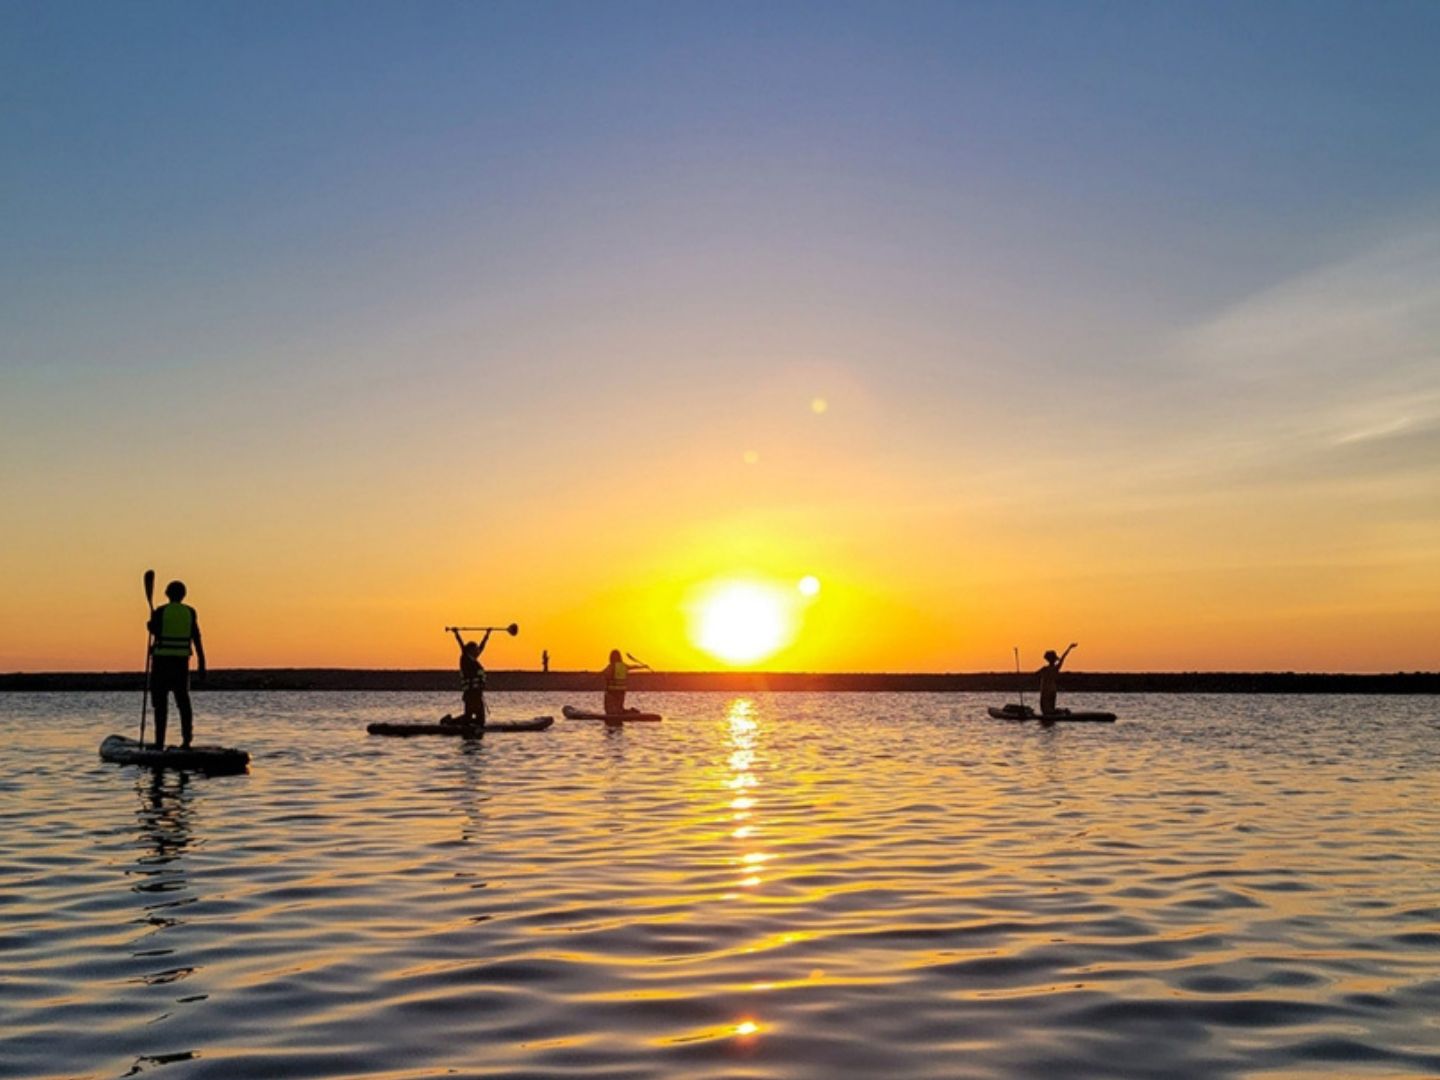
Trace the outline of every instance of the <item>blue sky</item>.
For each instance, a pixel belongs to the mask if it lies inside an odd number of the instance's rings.
[[[859,233],[928,228],[936,218],[988,248],[1011,247],[1012,273],[1100,274],[1106,282],[1154,293],[1156,269],[1168,279],[1162,300],[1179,305],[1217,303],[1268,275],[1285,274],[1432,204],[1440,137],[1433,122],[1440,13],[1430,4],[1112,5],[943,5],[11,4],[4,8],[6,248],[31,279],[44,267],[65,287],[103,286],[107,269],[149,270],[155,261],[226,258],[201,276],[303,266],[306,259],[469,231],[495,234],[498,252],[515,252],[560,209],[588,226],[612,218],[641,230],[692,214],[763,225],[780,216],[819,226],[842,216]]]

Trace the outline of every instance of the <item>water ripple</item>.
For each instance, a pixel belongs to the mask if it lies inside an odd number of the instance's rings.
[[[1440,778],[1435,705],[1427,699],[1135,697],[1108,700],[1123,718],[1111,729],[1029,727],[982,720],[984,700],[963,695],[677,695],[653,698],[666,723],[617,731],[577,724],[481,741],[385,740],[364,735],[367,722],[438,715],[453,703],[438,694],[231,694],[200,697],[204,738],[245,745],[254,757],[249,775],[210,778],[147,773],[97,762],[99,738],[134,724],[134,700],[112,695],[8,695],[0,705],[0,956],[0,1077],[568,1077],[931,1078],[1440,1075]],[[558,713],[558,698],[496,695],[497,714]]]

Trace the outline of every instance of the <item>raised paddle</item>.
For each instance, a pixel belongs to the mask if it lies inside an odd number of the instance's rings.
[[[446,632],[463,631],[501,631],[507,633],[512,636],[518,635],[519,629],[518,624],[512,623],[507,626],[448,626],[444,628]]]
[[[146,714],[150,693],[151,655],[153,643],[153,635],[149,630],[147,624],[147,642],[145,662],[145,675],[140,725],[139,742],[143,749],[145,737]],[[154,613],[153,596],[155,572],[152,568],[144,572],[143,581],[146,599],[152,618]]]
[[[641,668],[654,672],[654,670],[651,666],[635,657],[632,653],[626,652],[625,655],[628,659]]]

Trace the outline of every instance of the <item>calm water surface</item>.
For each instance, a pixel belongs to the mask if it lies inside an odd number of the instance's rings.
[[[35,1077],[883,1077],[888,1078],[1437,1076],[1440,1062],[1440,703],[1425,698],[1111,697],[1121,723],[1040,728],[981,719],[985,700],[967,695],[649,695],[669,719],[620,731],[561,719],[549,733],[491,736],[482,742],[367,737],[367,721],[433,717],[454,704],[446,694],[235,694],[200,695],[202,736],[252,750],[250,774],[216,779],[101,764],[95,750],[107,732],[133,733],[139,695],[0,695],[0,1075]],[[496,694],[496,718],[559,712],[563,697]]]

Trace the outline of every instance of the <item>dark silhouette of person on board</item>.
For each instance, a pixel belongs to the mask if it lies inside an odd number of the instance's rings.
[[[459,667],[462,683],[463,715],[453,720],[453,722],[470,726],[484,727],[487,711],[484,697],[485,673],[479,659],[490,639],[491,631],[487,629],[480,641],[465,642],[457,630],[451,630],[460,648]]]
[[[1048,650],[1044,655],[1047,662],[1037,673],[1039,677],[1040,712],[1044,715],[1052,715],[1065,711],[1056,708],[1058,677],[1061,667],[1071,651],[1076,647],[1076,643],[1071,643],[1062,654],[1057,655],[1053,650]]]
[[[549,672],[549,665],[550,659],[548,650],[542,650],[542,672],[547,673]]]
[[[168,715],[168,699],[173,694],[181,720],[182,748],[187,749],[191,746],[193,730],[193,711],[190,696],[190,657],[193,651],[197,661],[197,675],[203,681],[206,673],[206,663],[197,614],[194,608],[182,603],[187,593],[186,586],[178,580],[169,582],[164,591],[169,602],[154,610],[147,625],[153,640],[151,651],[152,662],[150,682],[155,732],[155,749],[164,750]]]
[[[625,702],[628,672],[635,670],[649,670],[648,665],[637,663],[627,665],[618,649],[611,651],[609,662],[604,671],[605,682],[604,695],[604,711],[608,716],[626,713]]]

